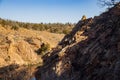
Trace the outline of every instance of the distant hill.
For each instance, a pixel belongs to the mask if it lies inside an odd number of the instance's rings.
[[[76,24],[68,23],[64,23],[66,24],[60,23],[29,23],[19,22],[17,21],[7,20],[0,18],[0,23],[3,27],[8,28],[15,29],[13,30],[18,30],[19,28],[23,28],[36,30],[41,31],[46,31],[54,33],[62,33],[60,34],[64,33],[62,34],[68,34],[72,29],[75,25]]]

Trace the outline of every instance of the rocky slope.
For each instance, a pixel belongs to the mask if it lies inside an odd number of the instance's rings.
[[[12,64],[25,65],[31,64],[42,63],[42,61],[41,57],[37,55],[36,51],[40,49],[42,44],[44,43],[45,44],[50,44],[51,49],[52,48],[56,46],[61,39],[62,39],[64,35],[60,34],[49,33],[49,32],[44,31],[40,31],[28,30],[23,28],[19,28],[19,30],[13,30],[9,29],[9,26],[8,28],[2,27],[0,24],[0,67],[2,67],[7,66]]]
[[[38,67],[38,71],[36,73],[36,78],[39,80],[120,80],[120,3],[119,3],[116,5],[115,6],[99,16],[97,16],[92,19],[92,18],[81,21],[79,21],[70,34],[65,36],[63,40],[61,41],[60,46],[62,46],[62,48],[57,48],[51,53],[49,53],[43,57],[44,63],[45,64],[41,67]]]

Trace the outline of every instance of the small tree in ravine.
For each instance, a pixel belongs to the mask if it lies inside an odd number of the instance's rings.
[[[41,47],[37,52],[38,54],[43,55],[48,51],[50,50],[50,44],[46,43],[47,44],[43,43],[41,46]]]

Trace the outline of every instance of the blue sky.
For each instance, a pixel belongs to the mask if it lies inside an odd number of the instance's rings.
[[[25,22],[42,23],[40,22],[47,23],[54,23],[58,22],[63,23],[70,22],[75,23],[79,21],[81,19],[82,15],[86,15],[88,18],[91,17],[98,15],[105,10],[104,8],[100,8],[97,3],[99,2],[96,0],[0,0],[0,17],[5,19],[9,19],[19,21]]]

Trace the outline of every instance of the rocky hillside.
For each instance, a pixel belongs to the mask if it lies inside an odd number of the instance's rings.
[[[60,45],[63,48],[56,48],[53,52],[48,54],[43,57],[44,63],[45,64],[41,67],[38,67],[38,71],[36,73],[36,78],[39,80],[120,80],[120,3],[119,3],[113,7],[99,16],[81,21],[79,21],[70,34],[66,35],[61,42]]]
[[[55,47],[63,37],[65,35],[61,34],[57,34],[44,31],[40,31],[30,30],[22,28],[19,28],[19,30],[13,30],[8,27],[9,28],[6,28],[1,25],[0,26],[0,67],[7,66],[13,64],[26,65],[31,64],[42,63],[42,61],[41,56],[39,56],[37,55],[38,51],[41,47],[42,44],[49,44],[51,49],[52,48]]]

